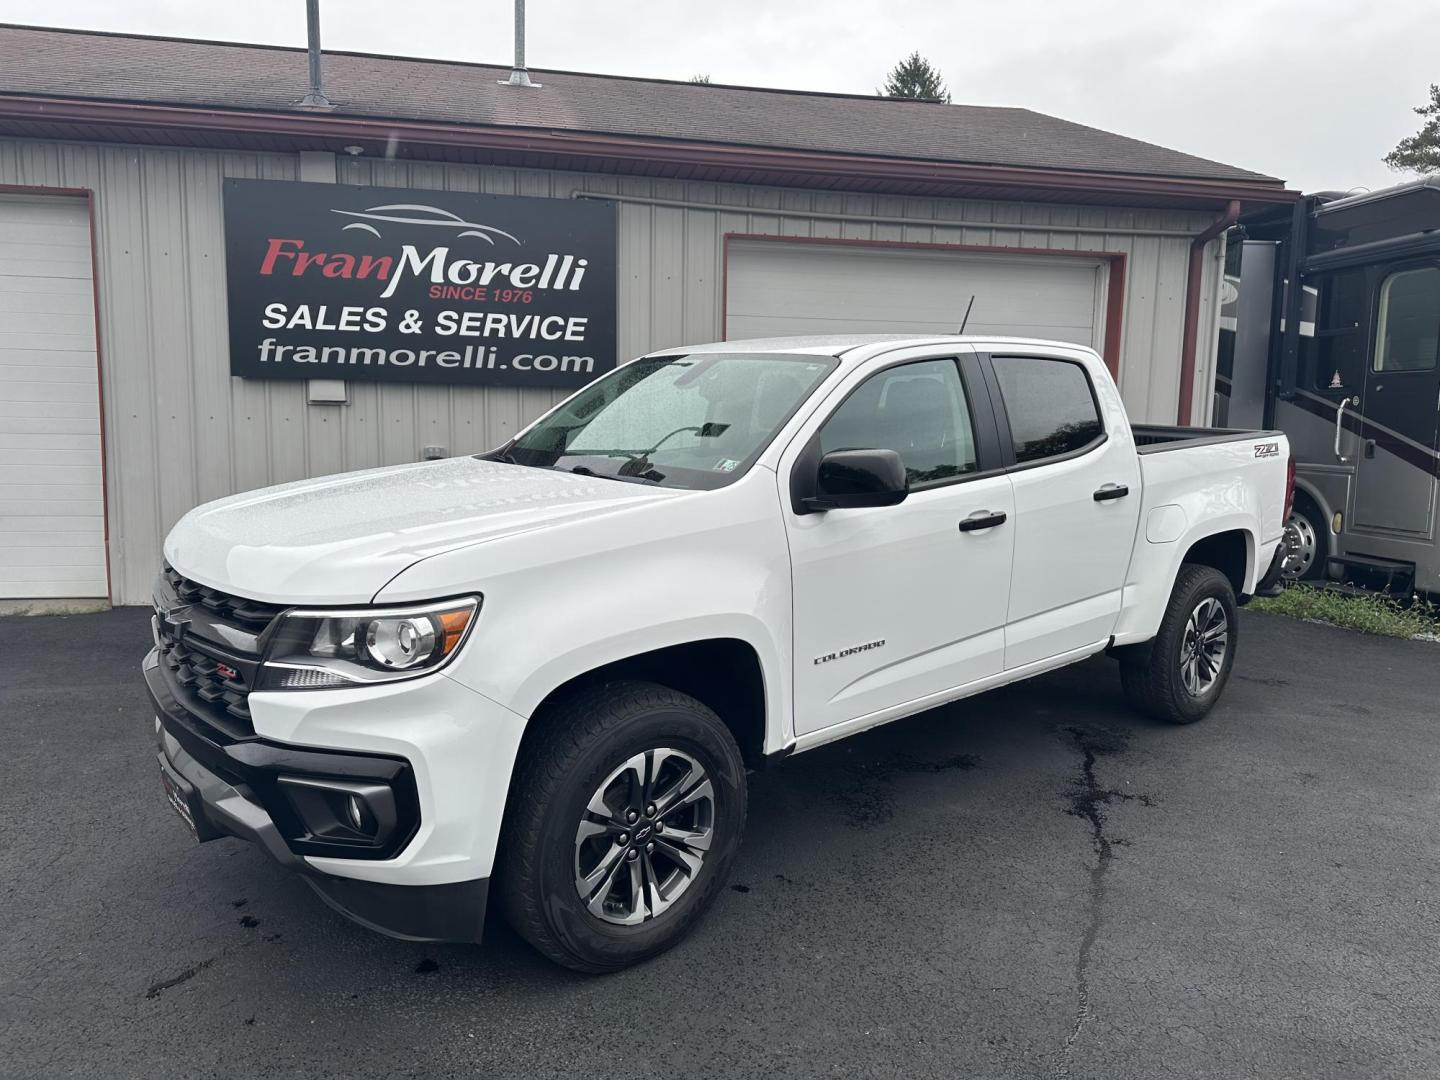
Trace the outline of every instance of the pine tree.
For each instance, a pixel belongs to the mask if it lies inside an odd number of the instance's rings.
[[[707,74],[697,74],[690,77],[688,81],[693,84],[707,85],[711,83],[711,77]]]
[[[1431,84],[1430,89],[1430,100],[1428,104],[1414,109],[1415,114],[1427,118],[1419,132],[1400,141],[1394,150],[1383,159],[1390,168],[1424,175],[1440,173],[1440,84]]]
[[[890,72],[883,87],[876,92],[882,97],[916,99],[949,103],[951,98],[939,71],[916,51],[897,64]]]

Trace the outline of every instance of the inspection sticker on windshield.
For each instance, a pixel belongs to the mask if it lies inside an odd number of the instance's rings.
[[[717,471],[726,472],[732,471],[738,467],[740,462],[734,459],[721,459],[715,467]]]

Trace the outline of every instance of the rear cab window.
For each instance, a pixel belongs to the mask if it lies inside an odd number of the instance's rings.
[[[1083,365],[1075,361],[1056,358],[1005,355],[993,357],[993,369],[1000,388],[1004,410],[1008,419],[1017,466],[1080,453],[1104,440],[1105,432],[1093,386]]]

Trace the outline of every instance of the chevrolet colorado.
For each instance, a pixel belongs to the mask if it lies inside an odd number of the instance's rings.
[[[193,510],[169,533],[155,590],[154,649],[144,660],[166,797],[200,840],[241,836],[301,873],[327,903],[367,927],[408,939],[478,941],[490,891],[517,931],[553,960],[580,970],[609,971],[669,948],[692,927],[727,879],[745,823],[747,768],[1108,650],[1131,703],[1161,721],[1192,723],[1215,705],[1236,657],[1238,604],[1278,573],[1291,485],[1283,433],[1131,426],[1107,367],[1090,349],[1038,341],[970,337],[864,336],[733,342],[664,351],[617,367],[490,453],[303,481],[223,499]]]

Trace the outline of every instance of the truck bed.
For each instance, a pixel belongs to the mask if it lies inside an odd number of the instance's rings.
[[[1278,431],[1161,425],[1132,424],[1132,430],[1137,446],[1137,452],[1144,455],[1191,447],[1238,441],[1245,441],[1281,435]]]

